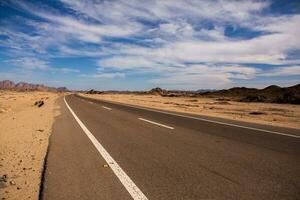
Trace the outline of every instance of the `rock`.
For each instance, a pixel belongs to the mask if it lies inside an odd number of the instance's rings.
[[[157,95],[163,95],[167,94],[167,91],[158,87],[154,88],[149,91],[150,94]]]
[[[251,112],[248,114],[253,115],[261,115],[266,113],[261,112],[253,111],[255,112]]]
[[[41,101],[37,101],[33,104],[38,107],[42,107],[44,105],[44,101],[40,100]]]
[[[0,182],[7,182],[7,175],[5,174],[1,177],[0,178]]]
[[[16,185],[15,180],[14,182],[13,180],[9,182],[11,186],[12,185]]]
[[[86,94],[100,94],[105,93],[101,91],[97,91],[93,89],[91,89],[91,90],[86,92]]]
[[[104,164],[103,167],[105,168],[110,167],[106,164]]]

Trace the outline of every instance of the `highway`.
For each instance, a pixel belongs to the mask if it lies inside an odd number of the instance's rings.
[[[56,117],[50,141],[41,190],[41,199],[123,199],[170,199],[174,200],[191,199],[300,199],[300,130],[267,126],[203,116],[199,116],[169,112],[85,98],[74,95],[60,98],[57,103],[60,107],[61,116]]]

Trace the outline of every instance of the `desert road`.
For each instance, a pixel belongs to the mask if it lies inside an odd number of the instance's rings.
[[[60,107],[61,115],[56,118],[47,155],[40,198],[49,200],[70,199],[173,199],[276,199],[300,199],[300,131],[295,129],[279,128],[235,121],[202,116],[174,113],[131,106],[80,97],[75,95],[60,98],[57,103]]]

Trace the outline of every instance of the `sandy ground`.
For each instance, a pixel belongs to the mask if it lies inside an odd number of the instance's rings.
[[[211,116],[237,120],[277,126],[295,128],[300,128],[300,106],[298,105],[281,104],[261,103],[249,103],[237,102],[222,98],[206,98],[198,97],[200,98],[180,97],[164,97],[153,95],[143,95],[121,94],[80,94],[80,95],[93,98],[106,100],[154,108],[179,112],[188,113]]]
[[[16,92],[0,91],[0,159],[0,195],[1,199],[38,199],[41,176],[44,160],[48,145],[48,139],[50,135],[53,121],[55,116],[59,114],[58,107],[55,106],[55,100],[58,98],[59,94],[47,92]],[[42,100],[46,103],[41,107],[34,106],[34,103],[39,100]]]

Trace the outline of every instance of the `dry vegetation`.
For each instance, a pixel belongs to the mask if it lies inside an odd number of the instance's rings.
[[[226,98],[211,98],[199,97],[195,98],[189,97],[163,97],[159,95],[147,95],[125,94],[79,94],[87,97],[106,100],[124,103],[166,110],[188,113],[218,117],[256,123],[293,128],[300,128],[300,105],[264,103],[249,103],[232,101]]]
[[[59,114],[55,102],[59,95],[58,93],[44,92],[18,92],[0,91],[0,136],[1,140],[0,149],[0,195],[2,199],[38,199],[41,174],[44,160],[48,144],[48,139],[50,135],[53,121],[55,116]],[[44,105],[36,101],[42,101]]]

